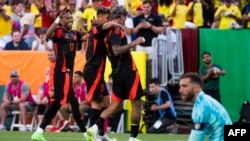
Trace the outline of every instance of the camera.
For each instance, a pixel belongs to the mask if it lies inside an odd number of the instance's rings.
[[[145,103],[144,101],[143,108],[145,111],[150,111],[151,106],[157,103],[154,102],[156,101],[146,101]]]
[[[146,100],[143,104],[143,109],[146,111],[150,111],[150,109],[153,104],[158,104],[154,101],[156,100],[156,96],[151,94],[150,93],[148,90],[145,90],[143,91],[145,96],[146,96]]]

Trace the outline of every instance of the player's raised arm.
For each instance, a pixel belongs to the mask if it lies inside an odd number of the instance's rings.
[[[54,32],[59,24],[60,24],[61,19],[65,16],[67,12],[70,12],[66,9],[64,9],[59,12],[59,16],[57,16],[56,20],[54,22],[49,28],[46,34],[46,39],[51,38],[54,36]]]

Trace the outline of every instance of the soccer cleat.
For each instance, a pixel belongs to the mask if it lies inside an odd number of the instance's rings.
[[[34,141],[46,141],[46,140],[43,135],[44,134],[36,132],[32,134],[34,135],[31,136],[31,140]]]
[[[130,137],[129,137],[129,141],[142,141],[136,138]]]
[[[114,141],[108,137],[107,134],[102,135],[104,136],[98,136],[98,139],[101,141]]]
[[[91,127],[92,128],[87,129],[87,141],[97,141],[98,133],[98,127],[95,125]]]

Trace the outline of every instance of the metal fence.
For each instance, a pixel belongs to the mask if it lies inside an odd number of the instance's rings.
[[[184,72],[184,64],[183,57],[182,42],[181,29],[169,28],[166,31],[166,35],[160,35],[152,40],[153,51],[152,62],[152,77],[160,78],[159,79],[160,81],[162,86],[166,86],[168,83],[173,84],[177,83],[180,77]]]

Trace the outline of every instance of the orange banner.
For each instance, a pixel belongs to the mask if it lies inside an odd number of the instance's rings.
[[[0,51],[0,85],[6,85],[10,80],[10,71],[12,70],[16,70],[18,71],[20,75],[20,79],[26,82],[30,85],[32,94],[37,94],[39,87],[43,82],[45,79],[45,73],[46,69],[50,66],[50,63],[47,57],[47,53],[45,50],[44,52],[38,51]],[[132,52],[132,54],[136,64],[139,71],[140,77],[142,83],[142,87],[146,89],[146,54],[143,52]],[[78,70],[82,71],[85,63],[86,63],[85,57],[81,52],[77,52],[75,60],[75,66],[74,71]],[[106,62],[105,78],[106,82],[108,79],[108,75],[109,75],[111,71],[111,67],[109,61]]]
[[[50,63],[47,57],[47,53],[46,51],[42,52],[38,51],[1,51],[0,54],[0,85],[6,85],[10,80],[10,71],[12,70],[16,70],[18,71],[20,75],[20,79],[26,82],[30,85],[32,94],[37,94],[39,87],[45,79],[45,73],[46,69],[50,66]],[[79,52],[78,51],[76,56],[75,63],[75,70],[79,70],[82,71],[85,63],[85,59],[84,55]]]

